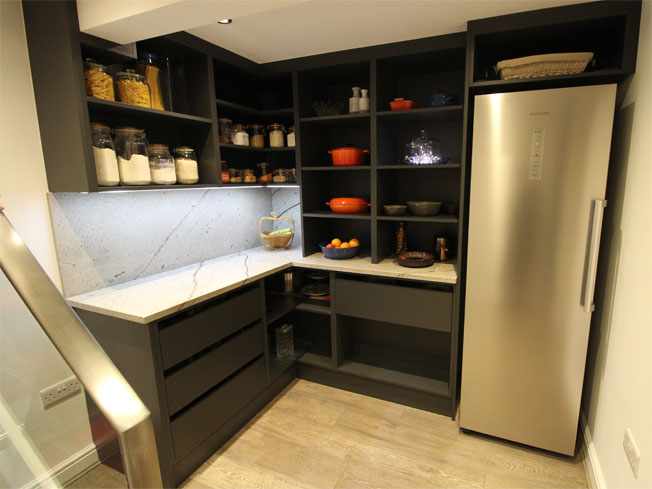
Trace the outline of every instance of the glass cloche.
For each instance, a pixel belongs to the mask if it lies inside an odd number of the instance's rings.
[[[436,140],[429,139],[425,130],[421,130],[419,136],[406,144],[405,147],[404,164],[417,165],[436,164],[443,163],[442,150],[442,146],[440,142]]]

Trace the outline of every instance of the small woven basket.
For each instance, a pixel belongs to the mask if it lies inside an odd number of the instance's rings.
[[[501,61],[497,63],[496,70],[503,80],[526,78],[580,73],[585,70],[594,53],[590,52],[576,52],[572,53],[557,53],[531,56]]]
[[[288,216],[279,218],[273,211],[270,217],[264,217],[259,220],[259,236],[263,247],[268,250],[289,249],[294,238],[295,230],[294,220]],[[290,220],[292,231],[289,233],[270,236],[271,230],[262,231],[262,225],[265,220],[273,221]]]

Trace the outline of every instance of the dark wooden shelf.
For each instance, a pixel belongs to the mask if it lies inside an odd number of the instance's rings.
[[[297,359],[297,363],[307,365],[333,370],[331,363],[331,358],[327,356],[323,355],[316,354],[311,352],[307,352]]]
[[[294,354],[292,357],[284,358],[275,358],[275,352],[270,352],[269,363],[270,379],[273,380],[282,374],[294,365],[300,357],[304,356],[312,346],[312,343],[294,338]]]
[[[154,190],[171,190],[176,189],[180,190],[197,189],[203,188],[204,189],[222,187],[220,184],[204,184],[199,183],[195,184],[185,184],[163,185],[135,185],[127,186],[119,185],[111,187],[98,187],[98,192],[136,191],[135,190],[143,191]]]
[[[129,54],[125,47],[104,39],[84,33],[80,32],[79,39],[84,57],[94,59],[101,64],[108,65],[118,63],[134,62],[138,57],[134,54]]]
[[[308,302],[304,302],[296,305],[296,310],[300,311],[313,313],[325,315],[330,315],[331,311],[330,306],[326,305],[319,304],[315,304]]]
[[[421,170],[444,169],[449,169],[460,168],[462,164],[456,163],[448,163],[446,164],[420,165],[409,165],[405,164],[393,165],[378,165],[376,170]]]
[[[266,153],[269,152],[294,152],[296,148],[292,147],[271,148],[269,147],[261,148],[249,146],[231,144],[229,143],[221,143],[218,145],[222,148],[233,149],[241,151],[262,152]]]
[[[475,81],[470,84],[470,88],[474,89],[487,88],[498,88],[503,89],[519,87],[527,87],[531,85],[545,84],[548,85],[553,82],[559,81],[560,82],[576,80],[583,82],[593,81],[604,78],[605,82],[615,81],[629,75],[624,70],[612,68],[602,69],[603,70],[587,71],[577,74],[563,75],[547,76],[528,78],[504,80],[487,80]]]
[[[449,215],[423,216],[406,215],[398,216],[387,216],[381,215],[376,218],[381,221],[393,221],[416,222],[428,222],[451,223],[451,224],[460,222],[457,216]]]
[[[426,121],[449,120],[461,120],[463,116],[464,105],[455,105],[449,106],[426,108],[418,108],[409,110],[393,111],[381,111],[376,114],[380,120],[394,120],[402,122],[419,122]]]
[[[365,213],[351,214],[338,214],[333,212],[329,210],[321,211],[304,212],[303,215],[305,217],[330,218],[341,219],[351,219],[368,220],[372,218],[369,212]]]
[[[370,165],[360,165],[356,166],[302,166],[301,169],[303,171],[347,171],[366,170],[370,170]]]
[[[362,126],[370,123],[370,113],[360,114],[352,113],[354,114],[346,114],[317,117],[308,117],[300,118],[300,124],[330,127],[345,126],[355,126],[357,125]]]
[[[216,99],[216,103],[218,108],[218,114],[220,117],[219,112],[219,108],[238,113],[266,118],[278,116],[292,116],[294,112],[293,107],[285,108],[264,110],[266,109],[258,109],[235,103],[221,99]]]
[[[291,295],[286,295],[274,294],[276,301],[274,309],[267,314],[267,323],[268,325],[275,322],[296,309],[297,305],[301,304],[301,299]]]
[[[173,112],[137,106],[120,102],[109,101],[87,96],[89,110],[94,110],[117,113],[121,113],[128,117],[131,116],[153,120],[166,121],[186,125],[208,125],[212,124],[212,120],[208,118]]]

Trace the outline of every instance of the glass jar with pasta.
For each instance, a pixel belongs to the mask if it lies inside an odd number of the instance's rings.
[[[114,101],[115,99],[113,80],[110,74],[108,74],[106,66],[98,63],[93,59],[87,58],[84,63],[84,75],[86,95],[106,100]]]
[[[133,70],[128,70],[116,74],[116,80],[115,84],[119,101],[126,103],[143,107],[151,107],[150,90],[143,76],[138,74]]]

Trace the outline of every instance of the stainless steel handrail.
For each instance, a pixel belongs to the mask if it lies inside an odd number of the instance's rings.
[[[132,388],[89,332],[41,267],[3,213],[0,211],[0,267],[43,329],[118,434],[128,485],[132,488],[162,488],[162,481],[151,416],[149,411]]]

